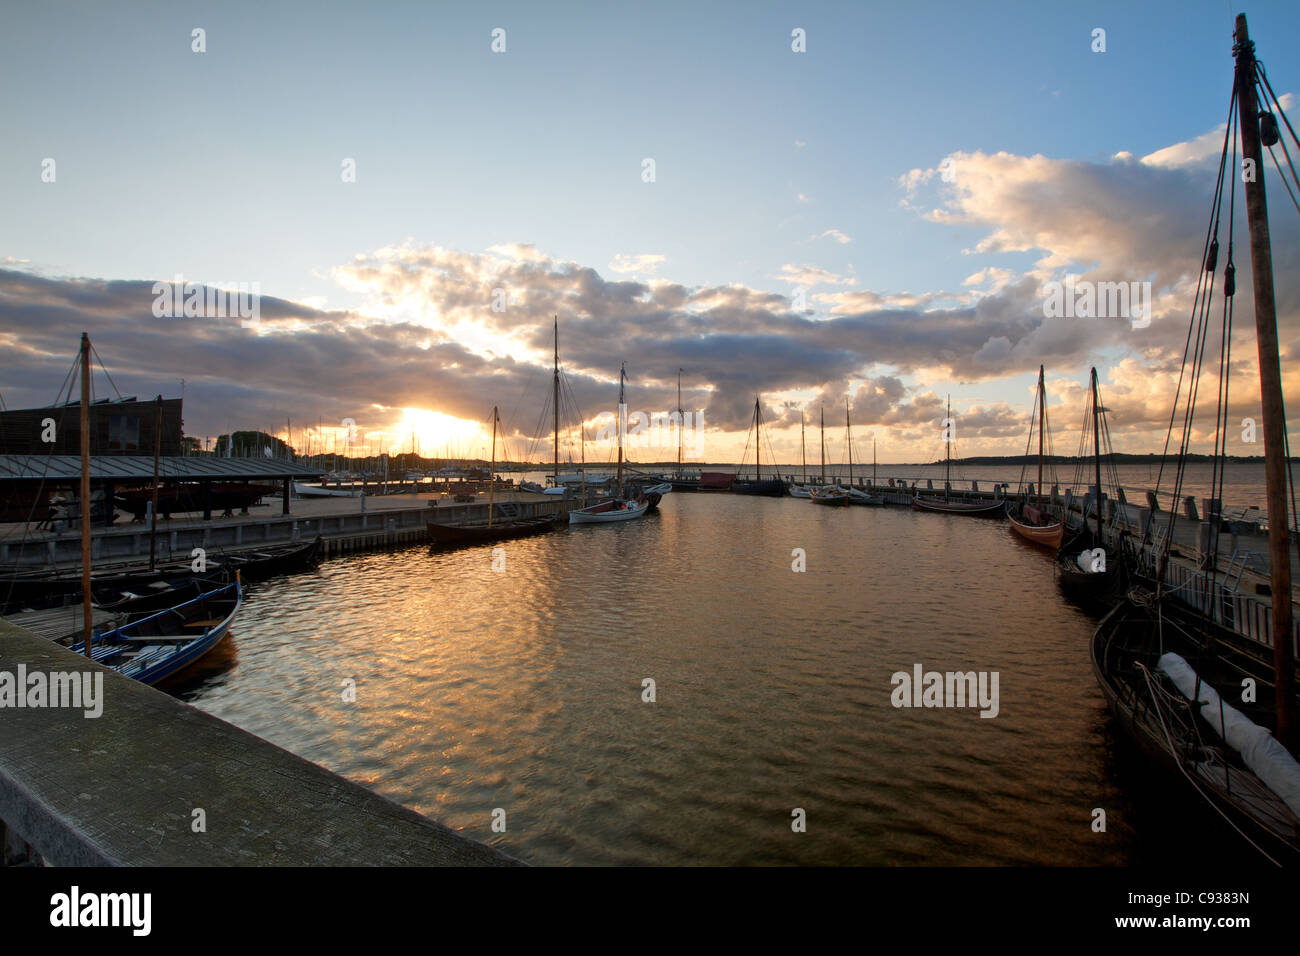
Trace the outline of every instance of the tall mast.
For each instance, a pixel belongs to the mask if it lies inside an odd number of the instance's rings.
[[[626,376],[625,361],[620,369],[620,384],[617,428],[618,432],[618,460],[616,480],[619,498],[623,496],[623,434],[626,424],[626,410],[624,385]]]
[[[853,488],[853,470],[851,429],[849,403],[847,395],[845,399],[846,405],[846,439],[848,459],[849,481],[849,487]]]
[[[92,658],[92,636],[91,549],[90,464],[90,345],[88,333],[83,332],[81,342],[80,365],[81,387],[80,416],[80,441],[81,469],[80,486],[83,632],[83,644],[85,656]]]
[[[489,474],[489,504],[488,527],[492,528],[494,509],[495,467],[495,446],[498,417],[498,410],[496,405],[493,409],[493,420],[491,462]]]
[[[1044,366],[1040,364],[1040,371],[1038,383],[1039,433],[1038,470],[1036,489],[1039,502],[1043,499],[1043,465],[1044,443],[1045,409],[1045,395]]]
[[[681,400],[681,375],[683,370],[679,368],[677,393],[678,401],[678,420],[679,444],[677,464],[677,478],[682,478],[683,472],[684,425],[684,412]]]
[[[755,410],[756,463],[756,484],[761,483],[761,415],[760,398],[756,395]]]
[[[877,466],[876,451],[876,439],[873,435],[873,461],[872,482],[873,488],[877,483],[877,477],[876,470]]]
[[[554,472],[553,477],[555,485],[559,487],[558,425],[559,387],[558,356],[558,314],[554,318],[554,370],[553,374],[554,456]]]
[[[1101,466],[1100,453],[1101,455],[1099,428],[1100,420],[1100,412],[1097,371],[1093,366],[1091,373],[1092,402],[1093,406],[1092,414],[1093,422],[1095,465],[1097,524],[1097,533],[1096,544],[1100,547],[1103,543]]]
[[[1284,401],[1282,392],[1271,252],[1259,124],[1254,47],[1249,38],[1245,14],[1236,17],[1236,74],[1243,156],[1259,173],[1244,186],[1249,228],[1260,374],[1266,466],[1266,490],[1269,532],[1272,617],[1277,717],[1276,738],[1289,749],[1295,744],[1293,725],[1294,666],[1292,647],[1292,592],[1287,494],[1288,484]]]
[[[803,476],[803,483],[807,485],[806,445],[805,434],[805,414],[801,409],[801,453]]]
[[[952,429],[951,408],[950,396],[948,396],[947,403],[947,427],[945,435],[945,500],[948,500],[950,484],[951,433]]]
[[[824,424],[824,406],[820,412],[821,452],[821,459],[820,472],[821,482],[825,483],[825,447]]]

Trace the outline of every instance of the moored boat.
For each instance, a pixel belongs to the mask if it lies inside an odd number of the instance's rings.
[[[1019,505],[1007,505],[1007,515],[1011,531],[1025,541],[1053,552],[1059,551],[1064,540],[1065,528],[1064,514],[1055,515],[1043,501],[1044,459],[1048,431],[1044,366],[1040,365],[1034,409],[1030,419],[1029,442],[1033,440],[1036,431],[1038,440],[1038,462],[1037,481],[1033,488],[1033,502],[1029,501],[1029,495],[1022,492]],[[1024,487],[1024,469],[1022,465],[1020,485]]]
[[[1148,523],[1135,555],[1139,574],[1153,586],[1131,589],[1096,629],[1090,647],[1094,673],[1120,731],[1151,759],[1166,770],[1181,804],[1209,807],[1243,839],[1240,847],[1279,865],[1300,865],[1300,766],[1293,756],[1300,746],[1296,723],[1297,707],[1289,494],[1289,465],[1266,197],[1262,178],[1243,178],[1250,246],[1265,461],[1265,480],[1269,533],[1269,626],[1254,652],[1239,653],[1240,638],[1223,604],[1229,587],[1219,578],[1217,534],[1198,561],[1208,587],[1202,603],[1165,579],[1174,556],[1172,526],[1157,542]],[[1235,84],[1200,269],[1209,278],[1198,285],[1167,440],[1171,440],[1181,403],[1184,424],[1174,489],[1179,490],[1195,425],[1196,385],[1205,363],[1206,318],[1212,315],[1220,223],[1226,224],[1228,257],[1222,295],[1234,295],[1234,216],[1221,214],[1236,205],[1235,135],[1240,128],[1242,157],[1256,167],[1262,163],[1263,124],[1257,87],[1272,91],[1248,34],[1245,14],[1237,15],[1234,38]],[[1226,456],[1229,394],[1227,378],[1221,382],[1214,425],[1216,470]],[[1228,368],[1231,309],[1225,305],[1218,367]],[[1282,104],[1274,97],[1271,107],[1282,114]]]
[[[210,651],[225,637],[242,604],[242,589],[239,580],[201,595],[179,605],[150,615],[92,638],[90,655],[95,661],[143,683],[155,684],[184,670]],[[85,654],[84,641],[73,645],[72,650]]]
[[[846,506],[849,502],[849,496],[844,490],[834,486],[825,486],[823,487],[815,487],[810,489],[810,500],[815,504],[830,506]]]

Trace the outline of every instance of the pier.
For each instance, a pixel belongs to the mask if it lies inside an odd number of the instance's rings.
[[[519,866],[516,860],[151,687],[125,677],[49,641],[0,620],[0,672],[102,675],[102,714],[92,718],[76,707],[6,707],[0,726],[0,847],[6,864],[41,863],[56,866]]]
[[[214,554],[269,547],[322,537],[324,556],[421,543],[427,539],[426,522],[433,520],[456,525],[488,520],[488,496],[480,495],[471,503],[457,503],[449,496],[420,494],[293,499],[286,515],[279,504],[256,506],[248,514],[199,520],[196,516],[179,516],[158,522],[157,553],[159,562],[190,560],[195,547]],[[79,567],[80,563],[80,533],[24,532],[22,525],[11,525],[0,541],[0,566],[11,568]],[[109,528],[96,528],[92,537],[92,558],[98,571],[116,564],[137,565],[149,558],[151,533],[148,524],[119,523]],[[495,502],[499,518],[503,513],[525,517],[549,514],[561,517],[577,504],[576,499],[520,492],[499,493]]]

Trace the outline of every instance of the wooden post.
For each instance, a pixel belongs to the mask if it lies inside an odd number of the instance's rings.
[[[92,658],[92,621],[91,562],[90,475],[90,345],[88,333],[83,332],[81,343],[80,366],[81,388],[80,415],[80,443],[81,465],[80,491],[81,507],[82,596],[84,653],[88,658]]]
[[[1244,13],[1236,17],[1236,76],[1243,157],[1256,173],[1244,186],[1249,228],[1261,388],[1269,533],[1269,541],[1277,721],[1276,738],[1291,750],[1294,744],[1293,713],[1294,682],[1291,563],[1287,497],[1288,482],[1285,434],[1285,413],[1282,390],[1270,242],[1255,80],[1255,57]]]

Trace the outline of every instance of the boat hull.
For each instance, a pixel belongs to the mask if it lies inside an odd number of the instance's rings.
[[[175,607],[158,612],[96,637],[92,643],[92,656],[102,664],[140,682],[153,685],[175,676],[192,665],[214,648],[227,634],[242,605],[242,587],[237,581],[217,590],[209,592]],[[201,631],[190,636],[180,633],[180,629],[202,627]],[[175,641],[159,636],[168,634],[177,631]],[[74,645],[72,650],[85,652],[83,645]],[[153,639],[153,643],[137,643]]]
[[[755,481],[734,481],[730,489],[733,493],[752,496],[784,497],[786,493],[785,483],[780,479],[764,479]]]
[[[1185,725],[1177,718],[1190,712],[1184,708],[1172,709],[1155,688],[1159,683],[1152,673],[1157,655],[1168,649],[1180,654],[1202,675],[1203,659],[1194,643],[1179,640],[1185,632],[1172,626],[1179,616],[1177,611],[1166,619],[1160,644],[1156,647],[1147,640],[1157,626],[1149,611],[1125,599],[1111,610],[1097,628],[1089,645],[1093,673],[1124,738],[1163,772],[1170,784],[1179,787],[1188,805],[1203,805],[1207,800],[1249,841],[1242,847],[1259,849],[1276,862],[1292,866],[1300,864],[1300,820],[1247,769],[1233,762],[1224,774],[1207,757],[1210,752],[1225,753],[1213,730],[1202,722],[1194,735],[1179,734]],[[1227,683],[1234,683],[1239,674],[1234,673]],[[1206,677],[1207,685],[1214,686],[1213,678]]]
[[[913,510],[988,518],[1000,518],[1005,515],[1006,501],[997,501],[992,503],[976,502],[955,502],[938,499],[928,499],[917,496],[912,499]]]
[[[1012,514],[1008,513],[1007,517],[1012,532],[1022,539],[1032,544],[1053,552],[1059,551],[1064,539],[1064,522],[1042,525],[1030,524]]]
[[[458,526],[427,522],[426,526],[430,542],[442,546],[460,546],[523,538],[550,532],[555,528],[554,519],[548,516],[543,517],[495,522],[490,528],[486,525]]]
[[[616,501],[608,501],[583,509],[569,512],[569,524],[599,524],[626,521],[642,517],[650,507],[649,501],[626,502]]]
[[[849,498],[846,494],[834,491],[828,492],[817,492],[810,493],[810,500],[815,504],[819,505],[836,507],[847,506],[849,503]]]

